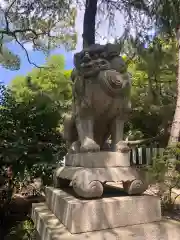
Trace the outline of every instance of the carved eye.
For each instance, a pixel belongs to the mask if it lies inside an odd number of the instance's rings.
[[[107,61],[103,60],[102,60],[101,64],[104,65],[108,64],[107,63]]]
[[[100,53],[100,57],[102,58],[106,58],[107,57],[105,52],[101,52],[103,53]]]
[[[92,55],[89,56],[94,60],[97,60],[99,57],[99,55],[97,54],[94,54]]]

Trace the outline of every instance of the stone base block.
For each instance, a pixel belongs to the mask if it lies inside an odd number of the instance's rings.
[[[93,240],[152,240],[180,240],[180,224],[176,222],[168,220],[163,220],[159,222],[122,227],[113,229],[109,229],[98,231],[84,233],[78,234],[71,234],[60,222],[48,208],[45,203],[34,203],[32,209],[32,218],[41,240],[86,240],[84,239]],[[81,212],[81,216],[83,216],[83,212]],[[137,212],[137,218],[138,216],[138,210]]]
[[[161,220],[161,212],[160,201],[157,197],[145,195],[143,196],[133,196],[104,197],[101,199],[85,200],[76,198],[70,194],[64,191],[59,189],[55,189],[51,187],[46,187],[46,198],[47,204],[49,208],[52,212],[63,224],[67,228],[69,232],[74,233],[79,233],[83,232],[94,231],[111,228],[115,228],[119,227],[152,222]]]
[[[130,153],[115,152],[101,151],[103,152],[97,152],[93,153],[91,152],[87,153],[69,154],[66,155],[65,162],[66,166],[78,167],[93,168],[98,168],[117,167],[130,167]]]

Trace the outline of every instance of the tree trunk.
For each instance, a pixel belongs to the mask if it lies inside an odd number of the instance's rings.
[[[83,30],[83,48],[84,48],[91,45],[95,43],[95,25],[96,21],[97,5],[97,1],[99,0],[86,0],[85,11],[84,17]]]
[[[177,94],[176,107],[174,116],[170,133],[170,136],[168,144],[170,146],[172,145],[176,145],[178,143],[180,134],[180,27],[177,32],[178,48],[178,65],[177,82]]]

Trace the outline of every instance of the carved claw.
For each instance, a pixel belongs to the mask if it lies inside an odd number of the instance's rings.
[[[100,150],[100,146],[97,144],[96,143],[94,140],[87,138],[86,138],[82,144],[80,148],[80,152],[99,152]]]
[[[85,184],[83,183],[84,182],[80,183],[75,180],[72,183],[73,188],[75,192],[77,195],[82,197],[85,198],[89,199],[90,198],[98,198],[102,196],[103,192],[103,186],[99,181],[95,180],[91,182],[89,182]],[[83,182],[83,179],[82,180]]]
[[[68,152],[72,154],[75,153],[79,153],[80,151],[80,141],[75,141],[75,143],[74,141],[70,147]]]
[[[123,182],[123,187],[126,193],[127,191],[128,195],[132,195],[141,194],[147,189],[147,186],[140,180],[136,180],[138,179],[131,181]]]
[[[75,192],[78,196],[89,199],[90,198],[98,198],[102,196],[103,192],[103,186],[101,182],[97,180],[96,179],[94,175],[90,172],[86,170],[84,170],[80,172],[76,176],[72,181],[72,185]]]

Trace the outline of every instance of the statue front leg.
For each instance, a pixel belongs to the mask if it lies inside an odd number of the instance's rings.
[[[80,152],[95,152],[100,151],[100,147],[94,140],[94,121],[93,117],[86,117],[80,118],[79,116],[76,120],[76,124],[80,141],[81,143]]]
[[[124,126],[125,120],[119,117],[118,117],[113,121],[111,133],[112,141],[112,151],[117,151],[118,146],[117,146],[119,142],[123,141],[124,133]]]

